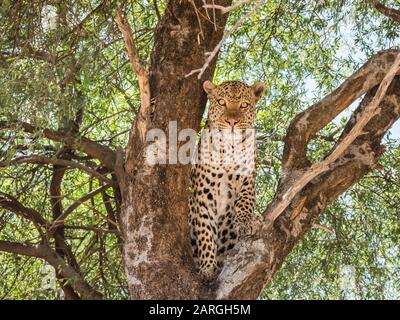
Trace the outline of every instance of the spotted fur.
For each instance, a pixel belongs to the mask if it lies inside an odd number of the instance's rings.
[[[239,144],[213,137],[206,143],[202,140],[198,148],[196,163],[192,166],[190,181],[191,194],[189,200],[190,211],[189,215],[190,235],[194,259],[203,277],[208,280],[213,279],[223,262],[224,255],[234,247],[240,235],[249,233],[255,218],[253,213],[255,200],[255,174],[254,170],[249,171],[253,155],[244,160],[243,165],[234,164],[227,164],[222,161],[213,161],[213,154],[206,153],[210,148],[217,148],[217,154],[229,158],[229,150],[235,150]],[[234,132],[246,129],[254,129],[255,112],[255,106],[266,88],[263,84],[257,82],[251,86],[238,81],[228,81],[216,86],[208,80],[203,85],[210,101],[210,106],[206,128],[217,132],[226,130]],[[244,134],[241,143],[246,142],[249,138]],[[216,147],[216,142],[221,143]]]

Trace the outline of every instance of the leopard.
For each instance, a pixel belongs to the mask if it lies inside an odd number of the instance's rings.
[[[210,103],[207,118],[202,137],[197,146],[196,152],[190,173],[189,213],[188,218],[193,259],[202,279],[209,282],[215,280],[223,265],[224,259],[229,251],[233,249],[241,237],[251,234],[257,219],[254,212],[255,204],[255,168],[254,164],[256,153],[254,134],[255,130],[256,106],[266,89],[265,84],[257,81],[250,85],[240,81],[226,81],[218,85],[208,80],[203,83],[203,88]],[[239,162],[229,161],[236,150],[240,149],[244,145],[250,146],[248,153],[240,153]],[[211,133],[204,139],[204,132]],[[231,136],[236,136],[236,139],[230,139]]]

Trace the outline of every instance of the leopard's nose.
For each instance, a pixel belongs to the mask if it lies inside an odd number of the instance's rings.
[[[239,123],[239,120],[235,119],[226,119],[226,121],[232,128]]]

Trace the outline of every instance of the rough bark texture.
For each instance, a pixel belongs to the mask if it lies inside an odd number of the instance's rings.
[[[329,169],[313,179],[288,200],[287,192],[299,177],[310,172],[311,164],[306,155],[308,143],[313,136],[358,98],[365,94],[362,102],[347,125],[339,142],[348,133],[373,97],[377,87],[391,67],[399,51],[392,50],[379,53],[334,91],[319,102],[297,116],[288,128],[283,157],[283,171],[275,198],[266,210],[255,235],[242,240],[230,254],[217,281],[210,286],[202,283],[194,269],[189,246],[187,219],[188,173],[189,167],[181,165],[147,165],[144,156],[145,144],[140,134],[143,126],[147,129],[158,128],[168,132],[168,121],[177,121],[178,129],[193,128],[198,130],[206,99],[202,89],[202,82],[211,77],[215,64],[215,60],[200,81],[195,77],[184,78],[191,70],[201,67],[204,62],[205,53],[211,51],[221,39],[227,16],[216,12],[216,26],[209,20],[202,6],[203,1],[171,1],[167,5],[164,15],[157,28],[149,73],[151,99],[152,103],[141,116],[139,130],[137,122],[133,124],[125,157],[125,173],[119,174],[122,193],[122,221],[125,269],[131,295],[135,299],[255,299],[280,267],[284,259],[317,219],[320,213],[342,193],[375,167],[383,149],[380,143],[385,133],[398,118],[400,111],[400,77],[396,76],[379,106],[379,113],[372,118],[364,128],[364,134],[357,137],[340,157],[330,164]],[[277,218],[271,219],[271,214],[283,201],[289,201]],[[216,1],[217,5],[228,6],[231,1]],[[195,6],[199,9],[196,15]]]

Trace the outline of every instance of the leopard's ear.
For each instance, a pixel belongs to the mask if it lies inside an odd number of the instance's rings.
[[[215,88],[216,86],[210,81],[208,80],[203,83],[203,87],[204,91],[208,94],[206,95],[211,95],[212,92]]]
[[[257,101],[261,98],[262,94],[265,92],[266,88],[265,84],[264,84],[260,82],[253,82],[255,83],[251,86],[254,94]]]

